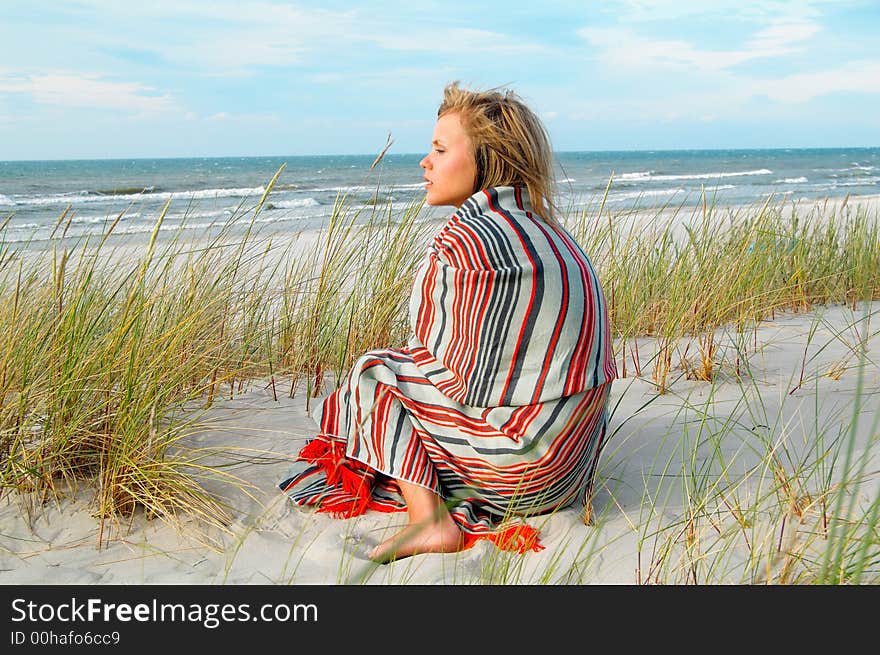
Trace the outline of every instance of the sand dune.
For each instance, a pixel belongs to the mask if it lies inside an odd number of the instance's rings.
[[[0,584],[350,584],[586,584],[687,583],[696,575],[705,582],[749,583],[777,575],[791,552],[821,552],[827,540],[809,538],[830,511],[823,492],[843,478],[854,480],[851,511],[861,516],[877,501],[880,464],[878,441],[880,378],[879,302],[855,310],[838,306],[801,314],[780,315],[747,335],[718,331],[720,372],[713,383],[689,380],[681,369],[667,394],[657,395],[647,372],[615,381],[612,396],[611,436],[601,458],[592,525],[584,525],[578,505],[564,508],[552,515],[528,519],[540,531],[544,551],[522,555],[502,553],[487,541],[461,553],[420,555],[379,567],[365,557],[371,547],[405,520],[405,514],[373,514],[342,521],[295,507],[275,487],[295,452],[315,430],[302,392],[290,399],[279,382],[277,400],[266,382],[255,381],[245,394],[214,406],[186,445],[210,450],[213,461],[251,486],[245,489],[214,479],[203,484],[230,504],[228,532],[204,528],[184,517],[179,527],[137,513],[130,522],[105,531],[106,540],[98,547],[99,525],[89,505],[93,491],[83,486],[72,498],[38,505],[34,498],[6,493],[0,504]],[[785,508],[784,489],[792,489],[790,508],[777,515],[757,511],[772,499]],[[644,339],[642,353],[652,353],[652,340]],[[851,470],[845,471],[846,452],[851,452]],[[738,510],[751,518],[739,521]]]

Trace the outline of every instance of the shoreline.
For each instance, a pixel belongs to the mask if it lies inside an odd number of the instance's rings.
[[[765,206],[777,211],[819,212],[824,215],[830,212],[859,208],[870,213],[880,213],[880,193],[874,194],[791,198],[785,196],[743,203],[727,203],[709,204],[715,217],[728,217],[759,210]],[[602,207],[602,195],[576,199],[560,207],[560,213],[568,218],[568,223],[576,223],[582,215],[593,216],[602,208],[602,215],[650,220],[660,217],[694,218],[703,212],[703,204],[688,197],[692,202],[683,203],[684,195],[676,202],[650,203],[648,198]],[[209,227],[204,225],[182,229],[177,224],[161,228],[156,243],[166,243],[173,240],[176,233],[184,243],[205,244],[226,232],[226,240],[239,238],[247,231],[251,214],[247,212],[238,217],[237,221],[218,220]],[[330,208],[328,214],[321,215],[322,223],[292,230],[287,220],[258,223],[253,232],[260,240],[292,238],[302,235],[313,235],[326,231]],[[8,248],[24,252],[42,252],[60,243],[69,247],[80,246],[87,242],[92,246],[100,241],[104,232],[96,231],[62,239],[45,238],[34,241],[22,239],[3,243]],[[107,240],[107,247],[144,247],[151,239],[152,228],[128,233],[113,233]],[[453,214],[454,208],[438,208],[425,205],[419,211],[419,222],[441,225]],[[405,202],[391,203],[392,210],[403,212],[409,204]],[[296,217],[288,220],[293,223],[311,221],[315,218]],[[374,206],[383,214],[387,205],[379,203]],[[370,223],[368,218],[354,222],[356,226]],[[371,211],[370,205],[353,211]],[[106,227],[113,223],[112,218],[108,217]]]

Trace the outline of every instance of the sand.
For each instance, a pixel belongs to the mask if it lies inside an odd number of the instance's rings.
[[[880,492],[880,335],[880,301],[856,307],[830,306],[799,314],[781,314],[742,335],[730,329],[718,330],[717,375],[712,383],[690,379],[682,367],[674,369],[668,393],[658,394],[647,362],[656,350],[651,338],[638,341],[642,371],[627,357],[627,376],[613,383],[609,436],[600,458],[591,524],[585,525],[581,503],[527,521],[541,531],[542,551],[523,555],[504,553],[486,540],[461,553],[419,555],[386,565],[372,564],[366,553],[405,523],[405,514],[376,514],[341,520],[293,506],[277,487],[293,456],[317,429],[307,409],[321,401],[300,390],[289,398],[290,380],[254,380],[243,394],[213,405],[183,446],[211,453],[208,459],[239,479],[242,485],[206,478],[203,487],[230,505],[227,529],[207,528],[187,516],[175,522],[147,518],[141,511],[121,524],[101,526],[94,515],[94,490],[86,485],[59,500],[7,493],[0,500],[0,585],[114,585],[190,584],[194,585],[369,584],[419,585],[500,584],[675,584],[699,581],[740,584],[778,579],[787,552],[811,552],[821,559],[824,540],[804,537],[828,512],[821,492],[843,478],[860,480],[850,487],[852,505],[845,510],[861,517]],[[696,345],[683,340],[672,363],[695,355]],[[880,195],[848,200],[876,213]],[[117,249],[114,256],[132,258],[140,245]],[[793,502],[769,491],[781,487],[792,489]],[[735,513],[752,508],[755,516],[738,524]],[[304,235],[303,247],[314,247],[314,235]],[[773,499],[783,512],[764,511]],[[853,465],[845,471],[847,452]]]
[[[761,439],[769,440],[781,466],[798,488],[797,465],[838,438],[852,443],[852,461],[862,466],[862,481],[853,490],[854,513],[876,499],[880,486],[878,433],[880,381],[880,302],[856,308],[833,306],[801,314],[780,315],[744,335],[719,330],[718,375],[713,383],[689,379],[677,368],[669,392],[658,395],[647,370],[634,377],[632,361],[628,363],[629,377],[615,381],[611,398],[610,437],[601,457],[592,525],[584,525],[579,504],[527,521],[541,530],[542,551],[522,555],[503,553],[487,541],[461,553],[418,555],[380,567],[365,556],[386,532],[403,523],[406,514],[370,514],[343,521],[293,506],[276,488],[292,456],[317,429],[307,411],[304,392],[288,398],[286,381],[277,381],[277,398],[266,381],[255,381],[244,394],[213,406],[187,445],[211,450],[215,461],[229,464],[228,470],[251,485],[248,492],[215,480],[205,482],[206,488],[228,501],[232,518],[227,531],[201,529],[185,517],[179,526],[137,514],[127,523],[105,531],[106,540],[99,545],[99,526],[90,503],[94,491],[83,487],[73,497],[40,505],[31,497],[6,494],[0,502],[0,584],[112,585],[185,584],[263,585],[268,584],[587,584],[688,583],[696,559],[707,582],[754,583],[783,565],[774,554],[777,542],[795,543],[798,520],[731,529],[723,510],[699,519],[693,532],[687,532],[687,494],[727,477],[720,505],[754,506],[774,476],[762,463]],[[829,462],[823,476],[835,480],[843,476],[843,461]],[[811,498],[809,487],[818,482],[804,474],[800,498]],[[640,344],[643,360],[654,350],[650,338]],[[815,502],[804,509],[803,524],[820,506]],[[685,558],[687,547],[700,549],[701,558]]]

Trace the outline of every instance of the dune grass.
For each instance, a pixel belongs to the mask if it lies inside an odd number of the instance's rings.
[[[862,389],[864,366],[854,367],[857,388],[852,405],[841,405],[821,396],[819,383],[797,396],[768,397],[762,382],[751,376],[714,381],[696,404],[689,395],[676,398],[677,413],[668,432],[662,433],[655,460],[645,467],[647,477],[635,531],[639,534],[636,579],[643,583],[711,584],[716,583],[758,584],[822,583],[853,584],[880,579],[880,543],[877,518],[877,470],[868,467],[879,437],[875,398]],[[615,444],[616,455],[605,454],[623,468],[626,439]],[[871,417],[860,438],[855,425],[863,414]],[[606,482],[620,479],[620,473],[606,473]]]
[[[86,485],[93,491],[101,542],[110,538],[105,523],[122,526],[139,511],[175,524],[185,515],[222,532],[231,520],[231,509],[203,489],[207,477],[246,489],[248,484],[186,441],[204,427],[204,411],[260,382],[279,395],[303,389],[309,400],[339,383],[357,356],[372,348],[403,345],[409,331],[407,304],[413,272],[436,225],[424,220],[421,203],[396,208],[377,187],[375,201],[361,208],[340,196],[321,232],[281,235],[264,230],[256,220],[280,175],[280,169],[257,204],[241,208],[207,237],[162,233],[163,211],[146,246],[129,246],[112,233],[119,218],[102,232],[75,242],[64,237],[65,212],[48,244],[0,245],[0,493],[24,492],[44,502]],[[703,403],[680,399],[685,434],[665,434],[650,473],[676,485],[644,485],[641,515],[630,518],[637,541],[637,579],[641,582],[855,583],[878,580],[878,501],[857,507],[860,485],[877,471],[864,470],[866,458],[854,445],[860,402],[869,402],[876,390],[859,388],[857,404],[835,422],[823,422],[818,406],[806,449],[788,451],[784,406],[769,410],[750,371],[749,359],[758,351],[757,330],[767,318],[839,303],[855,311],[880,297],[880,221],[875,213],[846,203],[803,207],[769,200],[761,206],[724,208],[707,197],[697,209],[672,206],[611,212],[603,203],[569,211],[563,221],[594,262],[608,298],[621,380],[649,380],[655,394],[647,403],[675,394],[675,375],[707,385]],[[584,542],[574,560],[552,560],[536,579],[542,583],[582,583],[605,546]],[[838,336],[852,344],[835,373],[863,381],[872,318],[867,315]],[[521,566],[501,553],[481,574],[488,583],[523,581]],[[721,384],[738,384],[740,400],[732,416],[716,417],[712,398]],[[614,413],[607,463],[626,448],[623,428],[635,417]],[[802,369],[792,372],[792,393],[809,383],[806,345]],[[598,474],[613,509],[615,471]],[[743,456],[731,460],[722,443],[743,442]],[[734,343],[721,356],[720,334]]]

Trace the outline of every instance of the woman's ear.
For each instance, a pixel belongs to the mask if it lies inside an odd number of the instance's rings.
[[[476,147],[475,152],[475,162],[476,172],[474,186],[474,194],[485,187],[485,178],[487,165],[486,146],[482,145]]]

